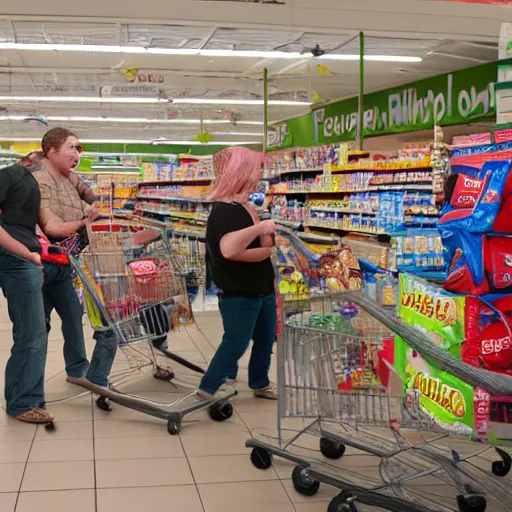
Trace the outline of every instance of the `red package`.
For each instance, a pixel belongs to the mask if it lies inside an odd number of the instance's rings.
[[[462,360],[474,366],[502,373],[508,373],[512,374],[512,345],[511,330],[510,326],[505,324],[501,319],[485,326],[481,330],[480,336],[465,341],[462,346]]]
[[[459,174],[451,197],[450,204],[455,208],[473,208],[476,204],[478,199],[481,194],[485,184],[485,180],[468,176],[463,174]]]
[[[49,249],[50,245],[52,245],[48,239],[42,232],[38,232],[37,235],[38,240],[41,247],[41,260],[43,261],[65,265],[69,265],[69,260],[67,254],[63,253],[51,254],[49,253]]]

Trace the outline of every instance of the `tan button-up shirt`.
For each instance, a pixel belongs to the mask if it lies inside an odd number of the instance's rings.
[[[39,184],[41,195],[41,209],[49,208],[51,212],[58,216],[62,221],[66,222],[82,220],[85,216],[85,208],[89,206],[82,201],[76,186],[72,180],[74,176],[67,177],[63,176],[56,178],[49,172],[42,163],[32,172]]]

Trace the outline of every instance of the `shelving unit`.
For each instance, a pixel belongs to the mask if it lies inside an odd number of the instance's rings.
[[[136,196],[134,200],[134,214],[147,225],[153,225],[165,231],[166,235],[171,241],[171,248],[183,251],[197,251],[205,240],[206,235],[205,231],[210,202],[206,201],[204,197],[213,179],[213,173],[211,158],[190,162],[190,155],[185,155],[187,159],[180,159],[169,164],[158,163],[144,164],[144,178],[138,183]],[[205,287],[204,283],[200,283],[192,303],[193,309],[197,311],[213,310],[217,308],[216,296],[209,296]]]
[[[339,145],[327,147],[295,149],[280,152],[267,158],[273,168],[264,175],[270,177],[269,200],[275,221],[301,231],[311,232],[316,231],[325,235],[331,232],[337,236],[365,236],[364,250],[368,251],[372,244],[384,241],[391,252],[398,246],[395,237],[408,241],[398,248],[406,251],[407,269],[411,267],[409,247],[416,247],[427,252],[425,260],[419,253],[418,260],[425,269],[437,272],[442,270],[439,243],[430,239],[430,234],[424,237],[424,244],[416,243],[417,233],[413,234],[409,244],[408,232],[417,229],[433,230],[439,212],[435,202],[434,189],[434,175],[430,162],[430,150],[429,145],[410,147],[400,150],[396,158],[377,157],[372,161],[368,152],[351,152]],[[396,257],[385,257],[386,268],[396,270]],[[300,163],[314,161],[314,165],[296,166],[297,155],[301,155]],[[279,157],[284,167],[279,169]]]

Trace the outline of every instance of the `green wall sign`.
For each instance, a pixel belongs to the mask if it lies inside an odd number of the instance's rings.
[[[364,99],[363,132],[364,137],[431,129],[436,125],[445,126],[461,124],[493,118],[495,114],[494,87],[497,75],[497,62],[490,63],[415,82],[402,86],[365,95]],[[269,127],[269,145],[271,150],[293,147],[320,145],[355,139],[358,105],[357,97],[355,97],[314,108],[311,113]]]

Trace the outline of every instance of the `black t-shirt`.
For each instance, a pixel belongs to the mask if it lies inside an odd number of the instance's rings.
[[[213,204],[207,225],[206,234],[207,249],[210,260],[213,280],[216,286],[221,290],[224,295],[250,297],[270,294],[274,292],[274,272],[271,259],[267,257],[264,261],[255,263],[230,261],[224,258],[221,253],[220,242],[223,236],[229,233],[253,226],[254,222],[251,216],[242,204],[234,203],[228,203],[218,202]],[[248,249],[261,247],[259,238],[256,238],[248,247]]]
[[[40,190],[37,182],[29,170],[18,163],[0,170],[0,209],[2,213],[0,217],[0,225],[14,238],[23,244],[32,252],[41,252],[36,233],[36,227],[40,205]]]

